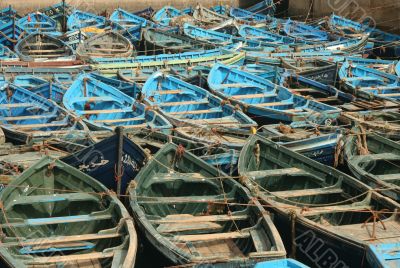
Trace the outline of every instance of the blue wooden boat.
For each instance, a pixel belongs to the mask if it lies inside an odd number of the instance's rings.
[[[38,76],[30,75],[18,75],[14,77],[13,82],[12,82],[15,86],[24,88],[30,90],[41,85],[48,83],[48,81]]]
[[[287,89],[255,75],[230,67],[216,63],[212,69],[208,77],[208,84],[212,92],[224,99],[230,101],[233,105],[237,105],[250,116],[255,118],[258,123],[270,123],[274,121],[286,122],[307,121],[318,123],[334,120],[340,115],[341,110],[337,108],[324,104],[293,94]]]
[[[53,19],[41,13],[36,12],[38,13],[31,13],[22,18],[18,20],[17,24],[20,28],[24,29],[24,31],[30,34],[30,33],[41,32],[56,32],[57,30],[57,22]]]
[[[12,19],[7,21],[1,21],[0,19],[0,30],[3,34],[0,35],[0,44],[10,47],[14,47],[15,44],[22,36],[23,29],[22,29],[17,25],[16,20]]]
[[[257,263],[254,267],[255,268],[309,268],[309,266],[303,264],[293,259],[283,259],[281,260],[275,260]]]
[[[400,77],[400,61],[396,64],[395,69],[395,71],[398,77]]]
[[[75,74],[67,73],[54,73],[52,79],[52,81],[58,85],[59,86],[65,89],[68,89],[73,82],[75,78]]]
[[[183,127],[201,128],[206,127],[218,129],[219,128],[238,130],[257,126],[257,124],[242,112],[237,110],[229,104],[224,104],[220,98],[214,96],[202,88],[195,86],[170,75],[165,74],[161,72],[156,72],[149,78],[143,86],[142,91],[146,104],[155,108],[168,119],[178,128]],[[177,128],[175,131],[179,131]]]
[[[252,199],[245,187],[216,168],[208,164],[189,152],[182,151],[182,147],[169,143],[158,152],[139,173],[136,177],[135,187],[129,189],[131,207],[136,221],[150,243],[175,265],[194,266],[237,267],[252,267],[256,262],[283,258],[286,254],[283,244],[270,216],[256,199]],[[252,206],[240,204],[247,204],[252,201]],[[238,204],[231,207],[231,203]]]
[[[289,89],[293,94],[297,94],[303,96],[307,98],[312,98],[313,100],[334,106],[340,106],[347,103],[354,101],[355,97],[351,94],[345,93],[337,89],[333,86],[323,82],[319,82],[309,78],[296,74],[287,72],[281,75],[280,84],[282,86]]]
[[[95,144],[91,145],[84,149],[62,158],[60,160],[76,168],[97,180],[109,189],[110,189],[117,193],[118,180],[116,180],[116,168],[118,160],[118,146],[122,147],[121,161],[123,173],[120,178],[121,184],[120,192],[124,194],[131,180],[134,180],[141,168],[145,165],[147,158],[146,154],[142,148],[125,136],[123,137],[121,146],[119,142],[119,138],[118,135],[114,135]]]
[[[113,87],[119,90],[125,94],[135,99],[137,99],[141,91],[141,87],[138,84],[124,81],[114,78],[106,77],[94,72],[88,74],[95,79]]]
[[[99,57],[100,58],[128,57],[132,56],[134,52],[134,47],[130,41],[119,33],[115,31],[106,31],[106,32],[95,35],[84,41],[83,43],[79,44],[76,50],[76,53],[79,58],[83,60],[88,60]]]
[[[213,30],[200,28],[192,25],[188,23],[184,23],[183,28],[184,34],[196,40],[211,43],[209,44],[228,45],[238,43],[240,43],[249,48],[249,49],[264,50],[270,49],[271,51],[275,50],[271,47],[278,46],[278,44],[269,43],[265,43],[265,44],[261,41],[243,38],[220,32]]]
[[[142,30],[142,26],[140,25],[136,25],[129,27],[124,27],[117,23],[112,23],[111,28],[113,30],[119,33],[126,38],[134,45],[139,46],[139,41],[141,40]]]
[[[79,10],[74,10],[69,16],[67,22],[67,26],[70,31],[73,31],[81,29],[88,27],[92,27],[102,29],[105,27],[107,21],[105,17],[99,16],[96,15],[88,12],[84,12]]]
[[[89,74],[82,74],[77,78],[64,95],[63,102],[65,108],[79,116],[84,118],[90,128],[94,130],[102,130],[112,129],[118,126],[123,126],[128,129],[139,128],[150,128],[159,131],[164,131],[169,132],[172,126],[164,117],[153,111],[147,110],[143,104],[137,102],[132,98],[117,89],[91,77]]]
[[[152,16],[152,20],[157,23],[164,26],[169,26],[172,19],[183,15],[183,13],[179,10],[171,6],[165,6],[159,10]]]
[[[0,60],[10,61],[15,60],[19,60],[19,58],[17,54],[12,51],[7,47],[3,45],[0,44]]]
[[[369,245],[367,253],[367,260],[370,267],[376,268],[399,267],[400,265],[400,252],[399,254],[400,242],[396,242],[390,243],[377,243]]]
[[[71,13],[73,8],[64,1],[60,2],[50,6],[39,9],[38,11],[51,18],[55,20],[60,24],[61,28],[63,23],[67,21],[67,16]]]
[[[251,12],[247,10],[236,7],[231,7],[230,10],[230,16],[235,18],[238,19],[246,21],[250,23],[256,22],[263,23],[267,21],[268,19],[269,18],[265,15]]]
[[[229,7],[228,7],[224,5],[216,5],[212,7],[209,9],[219,14],[227,16],[229,11]]]
[[[329,18],[329,20],[327,20],[327,25],[329,30],[339,33],[343,35],[351,36],[358,35],[362,33],[368,33],[372,32],[368,25],[357,22],[337,15],[333,13]]]
[[[269,139],[293,151],[301,154],[323,164],[331,166],[335,166],[336,150],[337,145],[342,138],[339,128],[335,127],[327,127],[303,123],[293,123],[290,125],[286,126],[282,124],[264,125],[261,129],[260,135]]]
[[[247,39],[258,40],[267,43],[271,43],[284,44],[288,45],[290,44],[294,44],[297,42],[296,39],[286,36],[285,36],[265,30],[264,29],[251,26],[247,25],[242,25],[239,30],[239,35]]]
[[[261,14],[274,15],[276,8],[276,6],[273,0],[263,0],[245,9],[248,11],[254,13]]]
[[[378,98],[392,100],[400,100],[400,79],[398,76],[385,73],[380,71],[355,64],[345,61],[339,71],[339,76],[342,88],[358,96],[368,99]]]
[[[24,38],[19,41],[15,47],[15,51],[23,61],[50,60],[62,59],[67,60],[71,60],[75,59],[74,50],[69,46],[65,43],[59,39],[47,34],[43,33],[36,32],[28,35]]]
[[[4,22],[7,22],[14,19],[15,16],[15,19],[19,19],[20,17],[16,10],[12,8],[11,4],[10,6],[4,8],[0,10],[0,20]]]
[[[293,51],[300,52],[326,51],[339,51],[347,53],[361,53],[365,50],[372,49],[373,45],[368,42],[369,38],[369,35],[361,35],[360,37],[346,38],[341,40],[337,40],[329,42],[325,42],[321,44],[303,45],[296,46]]]
[[[20,138],[23,143],[28,140],[46,138],[50,138],[55,135],[70,134],[78,130],[87,131],[87,127],[81,121],[53,102],[30,91],[12,84],[4,83],[0,92],[0,121],[2,127],[12,133],[15,139]]]
[[[347,61],[351,63],[364,66],[369,68],[376,69],[383,72],[393,74],[395,74],[395,71],[396,61],[390,60],[378,59],[374,59],[364,58],[360,56],[335,56],[331,57],[328,57],[320,59],[323,60],[331,62],[342,63]]]
[[[285,33],[287,35],[298,40],[300,40],[311,43],[317,43],[330,41],[330,37],[328,33],[306,24],[305,23],[288,19],[285,24],[283,30]]]
[[[67,90],[58,84],[53,82],[49,82],[44,84],[43,84],[31,89],[32,92],[45,98],[53,101],[58,104],[62,104],[63,97],[66,91]]]
[[[137,25],[141,25],[143,27],[152,26],[152,23],[148,21],[144,18],[136,15],[125,10],[120,8],[117,8],[110,16],[110,20],[113,22],[117,23],[122,26],[126,28],[129,28]]]

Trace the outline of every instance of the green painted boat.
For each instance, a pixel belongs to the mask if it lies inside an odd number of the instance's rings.
[[[285,244],[291,255],[307,260],[306,264],[315,265],[313,257],[316,252],[314,246],[318,246],[318,252],[331,252],[330,256],[338,256],[329,263],[329,267],[364,267],[367,246],[374,243],[390,243],[399,239],[400,221],[398,215],[399,204],[375,191],[358,180],[335,169],[319,163],[283,147],[283,146],[254,134],[250,139],[241,152],[238,167],[242,182],[274,212],[274,222],[280,232]]]
[[[1,258],[6,265],[19,268],[30,267],[134,267],[137,246],[137,238],[133,222],[127,211],[117,197],[105,187],[92,178],[60,161],[45,156],[4,189],[0,194],[1,207],[0,222],[2,230],[0,253]]]
[[[286,253],[277,231],[269,215],[260,204],[257,199],[252,198],[248,190],[222,172],[176,145],[169,143],[159,151],[139,173],[134,184],[129,191],[132,210],[139,227],[151,244],[170,260],[173,264],[193,266],[207,265],[229,267],[247,267],[252,266],[259,261],[284,258]]]
[[[368,131],[368,132],[362,127],[359,126],[354,128],[347,137],[344,147],[344,151],[347,165],[354,176],[373,188],[383,188],[380,192],[399,202],[400,200],[400,144]]]
[[[212,56],[180,59],[179,58],[168,60],[135,62],[117,63],[113,63],[97,64],[91,65],[93,70],[98,70],[102,74],[106,76],[112,76],[117,74],[119,70],[125,69],[138,70],[148,69],[157,70],[178,67],[182,66],[182,67],[202,65],[211,63],[220,62],[226,65],[230,65],[237,64],[243,61],[245,57],[245,52],[226,52]]]

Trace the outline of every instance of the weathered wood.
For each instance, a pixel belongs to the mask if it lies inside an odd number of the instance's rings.
[[[301,197],[306,196],[322,195],[331,194],[338,194],[343,192],[343,190],[339,188],[319,188],[317,189],[304,189],[300,190],[280,191],[272,192],[273,194],[283,198]]]
[[[214,113],[218,113],[222,112],[222,111],[218,109],[219,110],[215,110],[209,109],[207,110],[201,110],[189,111],[173,112],[168,113],[168,114],[173,115],[181,115],[190,114],[194,115],[195,114],[205,114]]]
[[[159,106],[163,107],[176,106],[183,105],[200,104],[207,104],[209,103],[208,100],[201,100],[199,101],[190,101],[174,102],[165,102],[160,104]]]
[[[248,219],[248,215],[221,215],[199,216],[194,216],[190,214],[172,214],[159,220],[152,220],[150,221],[156,224],[178,223],[176,222],[183,223],[204,222],[208,222],[229,221],[233,221],[244,220]]]
[[[189,235],[184,235],[176,236],[175,235],[173,239],[179,241],[191,242],[206,241],[218,240],[231,239],[241,239],[250,237],[250,235],[249,231],[239,231],[235,232],[229,232],[225,233],[209,234]]]
[[[83,254],[77,254],[65,256],[44,257],[37,257],[32,260],[30,260],[26,263],[33,264],[48,263],[69,262],[83,260],[100,259],[105,258],[109,258],[113,257],[114,253],[112,250],[111,252],[101,253],[103,252],[98,252]]]
[[[336,213],[340,212],[361,211],[371,210],[373,208],[369,205],[340,205],[338,206],[329,206],[323,207],[311,208],[308,210],[301,213],[304,216],[314,216],[322,214]]]
[[[283,106],[291,106],[295,104],[292,102],[268,102],[270,103],[265,103],[255,104],[253,105],[260,107],[266,107]]]

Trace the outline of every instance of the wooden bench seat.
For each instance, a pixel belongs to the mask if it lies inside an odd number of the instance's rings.
[[[343,190],[339,188],[319,188],[315,189],[308,189],[298,190],[280,191],[272,192],[273,194],[283,198],[291,198],[295,197],[312,196],[319,195],[334,194],[338,194],[343,193]]]
[[[250,232],[248,231],[237,231],[235,232],[220,233],[212,234],[207,234],[187,235],[181,235],[175,236],[174,235],[173,240],[178,241],[189,242],[210,241],[216,240],[235,239],[239,239],[246,238],[250,237]]]
[[[307,211],[302,212],[301,215],[306,216],[316,216],[321,214],[338,213],[342,212],[359,211],[371,210],[373,208],[369,205],[340,205],[336,206],[331,206],[321,207],[311,208]]]

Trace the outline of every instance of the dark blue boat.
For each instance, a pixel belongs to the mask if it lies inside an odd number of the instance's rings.
[[[18,20],[17,25],[26,32],[28,33],[43,32],[56,32],[57,30],[57,22],[53,19],[43,14],[39,13],[31,13]]]
[[[121,194],[125,193],[130,181],[134,179],[145,163],[147,158],[143,149],[124,135],[122,142],[122,160],[121,158],[123,172],[120,177],[116,172],[116,167],[118,160],[118,155],[119,137],[114,135],[86,148],[61,159],[64,162],[78,169],[94,178],[110,189],[117,192],[118,179],[121,179]]]

